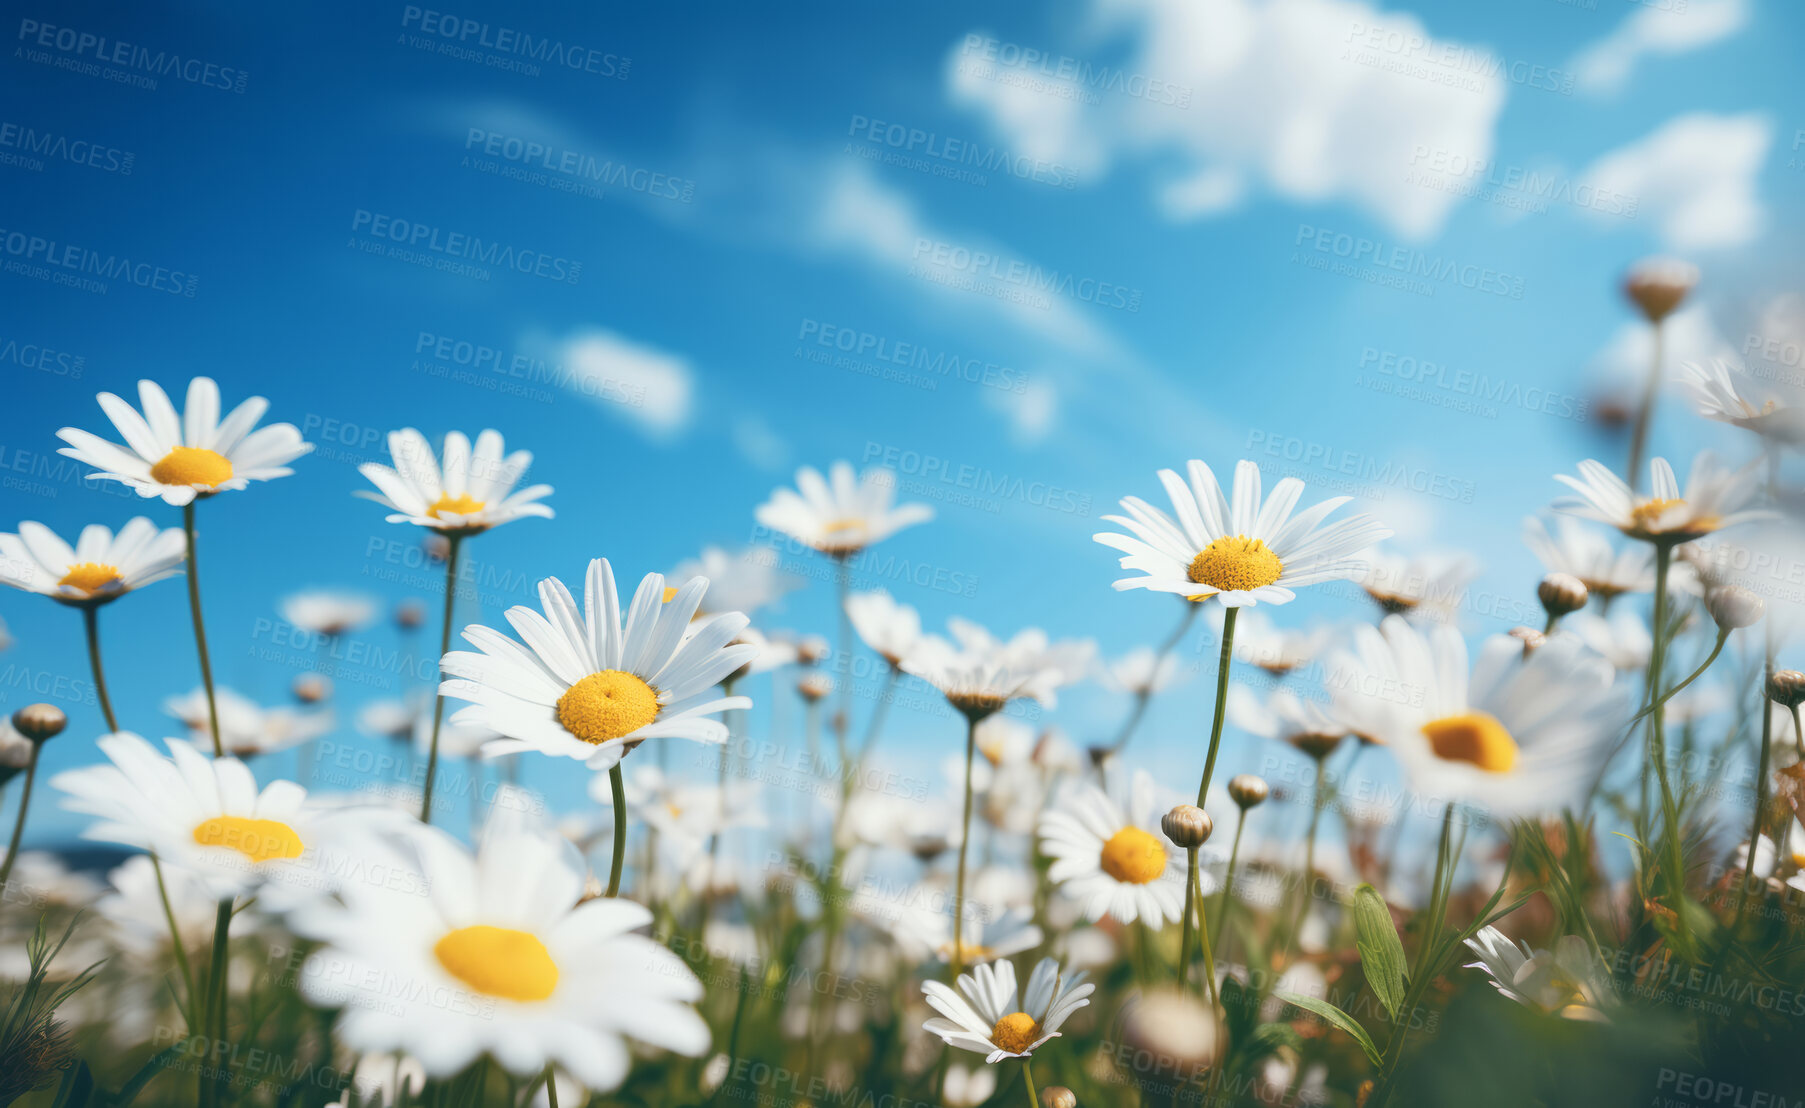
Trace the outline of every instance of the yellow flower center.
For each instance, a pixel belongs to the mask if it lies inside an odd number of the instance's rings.
[[[225,457],[211,449],[177,446],[151,468],[150,474],[153,480],[166,485],[205,486],[213,489],[232,478],[234,474],[233,464]]]
[[[570,686],[557,702],[556,708],[559,721],[570,733],[587,742],[599,744],[627,735],[653,722],[658,717],[659,707],[655,690],[641,678],[620,670],[605,670],[587,676]]]
[[[1191,581],[1209,586],[1219,591],[1249,591],[1273,584],[1281,577],[1283,567],[1278,557],[1260,539],[1250,539],[1244,536],[1227,536],[1214,540],[1194,558],[1187,575]]]
[[[866,526],[866,522],[860,518],[846,518],[832,521],[826,524],[823,529],[825,534],[832,535],[854,530],[863,530]]]
[[[1445,760],[1465,762],[1492,773],[1506,773],[1513,769],[1517,759],[1519,748],[1507,729],[1494,716],[1478,711],[1470,711],[1464,714],[1440,718],[1424,725],[1423,732],[1436,756]]]
[[[196,843],[205,846],[226,847],[236,850],[254,863],[299,857],[304,851],[304,844],[293,827],[279,821],[232,816],[219,816],[207,820],[194,828],[193,837]]]
[[[79,589],[88,592],[100,591],[121,581],[121,575],[114,566],[96,563],[79,563],[69,567],[65,575],[59,580],[58,584]]]
[[[1124,827],[1104,843],[1100,858],[1100,867],[1118,881],[1137,884],[1146,884],[1160,877],[1166,868],[1167,856],[1165,849],[1153,835],[1137,827]]]
[[[1677,498],[1655,498],[1636,505],[1631,510],[1631,518],[1638,528],[1645,530],[1651,529],[1665,512],[1672,508],[1683,505],[1685,500]]]
[[[1038,1028],[1036,1021],[1026,1013],[1018,1011],[1005,1016],[996,1023],[991,1038],[996,1047],[1018,1055],[1034,1042]]]
[[[662,603],[670,603],[675,597],[679,590],[677,587],[667,587],[663,591]]]
[[[485,502],[472,498],[467,492],[454,496],[443,492],[440,497],[426,511],[428,517],[438,519],[447,514],[466,516],[481,512],[485,506]]]
[[[479,992],[516,1001],[541,1001],[551,996],[559,980],[558,968],[541,940],[528,932],[485,925],[475,925],[454,930],[441,938],[434,946],[434,952],[441,964],[453,975]]]

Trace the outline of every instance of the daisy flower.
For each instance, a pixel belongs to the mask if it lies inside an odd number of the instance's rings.
[[[1077,1009],[1087,1005],[1095,986],[1084,982],[1082,973],[1063,979],[1057,960],[1045,958],[1036,965],[1018,1009],[1016,976],[1013,964],[1005,960],[975,967],[971,973],[957,976],[958,992],[937,980],[922,983],[927,1003],[942,1015],[925,1021],[922,1028],[952,1046],[986,1055],[986,1063],[994,1064],[1006,1058],[1025,1058],[1047,1041],[1061,1034],[1058,1029]]]
[[[1440,625],[1424,633],[1395,615],[1376,628],[1360,627],[1355,630],[1355,653],[1338,655],[1329,684],[1338,716],[1358,720],[1393,750],[1412,788],[1420,795],[1518,815],[1557,810],[1582,796],[1607,757],[1627,715],[1627,687],[1614,685],[1612,666],[1571,635],[1555,635],[1525,656],[1522,642],[1506,634],[1488,637],[1469,676],[1466,642],[1454,629]]]
[[[1141,920],[1153,931],[1181,917],[1185,900],[1186,866],[1158,828],[1165,809],[1156,797],[1153,780],[1144,770],[1135,772],[1125,804],[1093,784],[1081,783],[1056,800],[1040,818],[1041,850],[1054,860],[1047,876],[1065,892],[1083,904],[1086,917],[1093,922],[1106,916],[1125,924]]]
[[[855,631],[867,646],[882,657],[893,668],[898,668],[920,641],[923,635],[919,614],[913,607],[898,602],[885,591],[854,593],[846,600],[846,609]]]
[[[1615,669],[1629,673],[1638,673],[1646,670],[1652,648],[1652,636],[1642,616],[1624,609],[1618,609],[1606,616],[1584,611],[1572,613],[1564,618],[1559,626],[1560,633],[1571,633],[1612,664]]]
[[[1553,533],[1539,517],[1525,517],[1523,540],[1549,573],[1567,573],[1586,585],[1589,595],[1607,603],[1622,594],[1653,591],[1655,582],[1653,552],[1647,546],[1632,544],[1618,548],[1600,531],[1566,516],[1555,517]]]
[[[768,548],[750,548],[735,554],[713,546],[704,549],[700,557],[682,562],[668,575],[671,580],[687,580],[693,577],[704,577],[711,583],[700,614],[705,615],[734,611],[750,614],[800,587],[800,579],[779,569],[776,552]]]
[[[1771,397],[1764,398],[1758,406],[1743,395],[1754,388],[1754,382],[1742,370],[1734,370],[1724,359],[1715,359],[1708,367],[1693,363],[1682,363],[1679,378],[1681,385],[1692,397],[1698,414],[1706,418],[1740,427],[1773,442],[1797,447],[1805,443],[1805,412],[1782,404]]]
[[[1256,608],[1240,614],[1237,621],[1233,651],[1235,659],[1256,666],[1274,676],[1284,676],[1314,660],[1328,644],[1333,634],[1326,626],[1304,630],[1278,627],[1270,617]],[[1217,605],[1209,615],[1219,642],[1224,627],[1226,610]]]
[[[420,826],[403,835],[373,836],[365,851],[371,865],[417,874],[419,881],[348,883],[336,901],[318,901],[289,918],[296,932],[323,943],[301,970],[301,991],[313,1004],[341,1008],[334,1037],[355,1051],[407,1053],[433,1078],[449,1078],[486,1053],[512,1074],[531,1077],[553,1063],[595,1090],[618,1087],[632,1065],[627,1038],[696,1058],[707,1051],[710,1031],[690,1005],[702,996],[702,986],[680,957],[636,932],[653,920],[646,907],[617,897],[584,899],[585,869],[573,846],[554,834],[506,820],[491,823],[476,854],[437,828]]]
[[[1300,697],[1290,689],[1277,689],[1262,703],[1256,694],[1242,686],[1232,686],[1228,695],[1228,718],[1243,730],[1260,737],[1289,744],[1316,758],[1324,757],[1355,729],[1337,715],[1331,706]]]
[[[241,759],[288,749],[329,733],[336,724],[329,711],[302,712],[285,707],[266,709],[230,689],[217,687],[215,695],[221,741],[226,752]],[[181,721],[189,730],[191,739],[197,743],[210,744],[211,724],[205,688],[197,688],[185,696],[167,698],[164,703],[166,713]]]
[[[1403,614],[1431,622],[1451,622],[1479,568],[1474,560],[1462,553],[1437,553],[1408,556],[1385,550],[1371,551],[1369,568],[1359,578],[1360,587],[1388,614]]]
[[[639,767],[624,783],[628,809],[659,836],[660,846],[669,849],[682,868],[716,836],[735,827],[760,828],[766,823],[757,781],[731,781],[724,787],[709,783],[681,781],[667,776],[658,766],[648,765]],[[591,779],[589,789],[592,800],[605,807],[613,805],[609,780],[599,775]]]
[[[1591,459],[1579,463],[1580,476],[1557,475],[1557,479],[1578,494],[1554,501],[1554,510],[1612,525],[1629,537],[1661,545],[1686,542],[1741,523],[1770,518],[1773,513],[1746,507],[1757,494],[1759,478],[1755,464],[1736,471],[1721,466],[1708,450],[1695,457],[1683,493],[1672,468],[1663,457],[1651,461],[1652,496],[1640,496],[1605,466]]]
[[[209,758],[184,740],[165,739],[169,757],[161,756],[149,742],[131,732],[117,732],[97,740],[108,762],[58,773],[49,784],[67,795],[63,808],[97,818],[81,838],[122,844],[156,853],[165,866],[191,872],[206,882],[209,895],[216,901],[258,890],[262,898],[289,902],[329,887],[331,870],[344,863],[343,841],[383,813],[343,808],[327,808],[311,801],[303,787],[289,780],[274,780],[260,790],[250,770],[235,757]]]
[[[96,468],[90,479],[119,480],[145,498],[161,497],[168,504],[179,507],[223,491],[241,489],[253,480],[268,480],[292,474],[286,464],[314,449],[292,424],[280,423],[253,430],[269,404],[264,397],[251,396],[221,420],[219,388],[211,378],[197,377],[190,382],[183,412],[178,415],[164,389],[148,379],[138,382],[142,414],[119,396],[104,391],[97,396],[102,409],[126,442],[121,446],[78,428],[65,427],[56,433],[68,445],[57,452]]]
[[[526,646],[484,625],[470,625],[462,635],[478,652],[452,651],[443,657],[441,695],[471,702],[452,717],[454,723],[488,727],[506,737],[486,745],[485,756],[528,750],[584,761],[592,769],[609,768],[645,739],[672,737],[717,744],[727,740],[727,725],[711,716],[752,704],[746,697],[718,697],[713,688],[758,653],[752,645],[728,645],[748,624],[740,612],[719,615],[692,630],[691,622],[710,583],[693,577],[666,603],[664,578],[655,572],[643,578],[623,619],[611,566],[605,558],[590,562],[581,610],[561,580],[548,577],[538,585],[543,613],[515,605],[505,615]]]
[[[903,670],[930,683],[970,720],[980,720],[1003,708],[1010,699],[1031,698],[1051,708],[1056,702],[1056,689],[1080,677],[1069,669],[1070,658],[1049,657],[1046,638],[1043,632],[1029,631],[1004,644],[967,621],[953,621],[952,629],[959,646],[937,635],[925,635],[903,661]]]
[[[135,517],[116,534],[98,523],[84,527],[73,548],[43,524],[31,521],[20,522],[18,534],[0,534],[0,583],[46,596],[73,607],[105,604],[135,589],[178,574],[185,555],[185,536],[179,528],[160,530],[145,517]]]
[[[1228,607],[1291,601],[1296,587],[1355,576],[1364,566],[1354,556],[1391,533],[1367,516],[1354,516],[1324,527],[1323,520],[1351,498],[1333,498],[1293,515],[1305,486],[1297,478],[1284,478],[1262,502],[1259,468],[1245,459],[1236,466],[1232,500],[1225,498],[1210,467],[1194,459],[1189,464],[1189,486],[1171,469],[1159,473],[1178,520],[1133,496],[1120,501],[1126,515],[1103,517],[1128,529],[1129,535],[1109,532],[1093,535],[1095,541],[1122,551],[1121,567],[1141,573],[1113,583],[1118,590],[1145,588],[1201,600],[1214,597]]]
[[[344,635],[368,624],[376,615],[377,605],[373,599],[359,594],[321,590],[314,590],[291,595],[281,602],[280,611],[286,621],[302,630],[329,637]]]
[[[1527,944],[1514,944],[1496,928],[1488,925],[1464,943],[1479,959],[1464,966],[1484,971],[1500,994],[1526,1007],[1565,1018],[1609,1022],[1602,1009],[1614,998],[1606,969],[1582,937],[1574,935],[1562,936],[1553,952],[1532,950]]]
[[[989,919],[983,911],[968,911],[961,941],[961,964],[976,964],[1006,958],[1038,946],[1043,940],[1043,932],[1033,921],[1032,907],[1018,906]],[[916,911],[904,913],[896,919],[892,931],[901,949],[914,960],[931,957],[943,963],[953,961],[952,918],[947,912]]]
[[[825,554],[843,559],[905,528],[933,519],[933,508],[922,504],[893,506],[896,478],[891,471],[874,467],[857,477],[850,463],[837,460],[825,478],[814,468],[805,466],[796,471],[797,490],[779,488],[754,513],[759,524],[789,536]]]
[[[480,432],[473,451],[469,438],[455,430],[445,435],[443,466],[421,431],[408,427],[389,434],[389,448],[394,467],[365,462],[358,469],[379,491],[359,491],[354,494],[392,509],[387,522],[414,524],[447,535],[471,535],[528,516],[552,518],[552,508],[536,502],[553,492],[551,485],[534,485],[516,492],[514,488],[532,461],[532,453],[523,450],[504,455],[504,436],[492,429]]]
[[[1104,671],[1110,684],[1120,691],[1139,696],[1150,696],[1172,686],[1180,678],[1178,658],[1169,653],[1161,654],[1150,647],[1141,646],[1108,663]]]

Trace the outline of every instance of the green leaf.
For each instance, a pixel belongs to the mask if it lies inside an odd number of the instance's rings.
[[[176,1043],[155,1055],[125,1084],[111,1103],[111,1108],[126,1108],[152,1079],[166,1067],[179,1059],[188,1043],[184,1041]]]
[[[1363,1027],[1350,1016],[1325,1000],[1275,989],[1273,995],[1286,1002],[1315,1014],[1354,1038],[1375,1068],[1382,1067],[1382,1057]]]
[[[1354,892],[1354,911],[1357,934],[1356,945],[1368,983],[1395,1021],[1404,997],[1407,974],[1405,953],[1384,898],[1369,884],[1362,884]]]

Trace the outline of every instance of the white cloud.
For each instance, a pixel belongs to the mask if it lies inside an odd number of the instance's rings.
[[[755,413],[747,413],[736,418],[731,429],[731,439],[736,448],[751,464],[765,471],[773,472],[788,469],[792,452],[789,443],[760,416]]]
[[[1044,375],[1029,380],[1025,389],[1018,393],[987,389],[986,399],[990,406],[1002,413],[1009,422],[1013,438],[1018,445],[1028,446],[1040,443],[1056,426],[1060,398],[1057,386]]]
[[[1752,240],[1765,224],[1765,211],[1756,192],[1756,181],[1774,137],[1772,121],[1757,113],[1728,116],[1692,112],[1672,119],[1643,139],[1603,155],[1580,176],[1597,188],[1639,198],[1638,219],[1652,219],[1665,245],[1672,250],[1693,250],[1740,245]]]
[[[825,189],[816,198],[810,235],[817,248],[853,255],[891,277],[907,278],[948,307],[961,307],[1005,319],[1029,335],[1100,358],[1120,357],[1119,342],[1058,291],[1039,291],[1032,285],[1036,279],[1061,276],[1089,282],[1083,287],[1091,288],[1110,275],[1066,274],[1040,264],[1004,244],[934,226],[924,219],[908,196],[876,179],[865,165],[853,163],[834,172]]]
[[[1583,51],[1572,64],[1579,87],[1594,92],[1617,92],[1628,82],[1637,63],[1646,55],[1678,55],[1716,43],[1742,30],[1748,22],[1749,10],[1745,0],[1693,0],[1681,6],[1646,5],[1624,19],[1612,33]]]
[[[1356,0],[1094,0],[1101,25],[1132,28],[1135,48],[1121,65],[1125,88],[1179,90],[1176,104],[1151,91],[1142,96],[1088,86],[1076,66],[1003,64],[966,37],[952,47],[946,69],[950,100],[978,111],[1016,152],[1065,164],[1092,181],[1113,161],[1139,158],[1162,167],[1181,166],[1160,184],[1161,209],[1172,219],[1200,218],[1233,209],[1256,183],[1302,203],[1352,200],[1402,234],[1423,237],[1438,231],[1459,197],[1413,186],[1404,178],[1418,148],[1449,149],[1479,160],[1492,156],[1495,124],[1505,102],[1508,66],[1483,49],[1437,39],[1410,13],[1383,11]],[[1097,71],[1108,55],[1080,59]]]
[[[686,358],[598,327],[573,332],[559,346],[559,359],[576,381],[584,382],[584,393],[595,396],[607,411],[628,417],[655,436],[664,437],[679,431],[689,422],[694,378]]]

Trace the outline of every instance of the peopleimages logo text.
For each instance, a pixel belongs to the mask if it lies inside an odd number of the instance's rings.
[[[1453,259],[1434,255],[1413,248],[1393,245],[1343,232],[1300,224],[1294,242],[1295,246],[1355,263],[1521,301],[1524,294],[1524,278],[1479,265],[1461,263]]]
[[[197,293],[198,276],[148,262],[136,261],[128,257],[98,252],[86,247],[0,227],[0,254],[52,269],[89,277],[124,281],[134,286],[191,298]]]
[[[531,60],[542,64],[584,72],[621,80],[627,79],[631,64],[629,59],[597,49],[569,43],[445,12],[408,5],[403,8],[401,25],[469,49],[480,49]]]
[[[458,231],[448,231],[440,227],[357,208],[353,217],[351,230],[414,249],[430,251],[453,258],[574,284],[580,276],[581,262],[485,239]]]
[[[195,85],[239,93],[244,93],[248,75],[244,70],[161,50],[157,50],[66,27],[57,26],[25,17],[20,22],[18,41],[32,47],[54,51],[74,59],[84,59],[158,77],[172,77]]]

